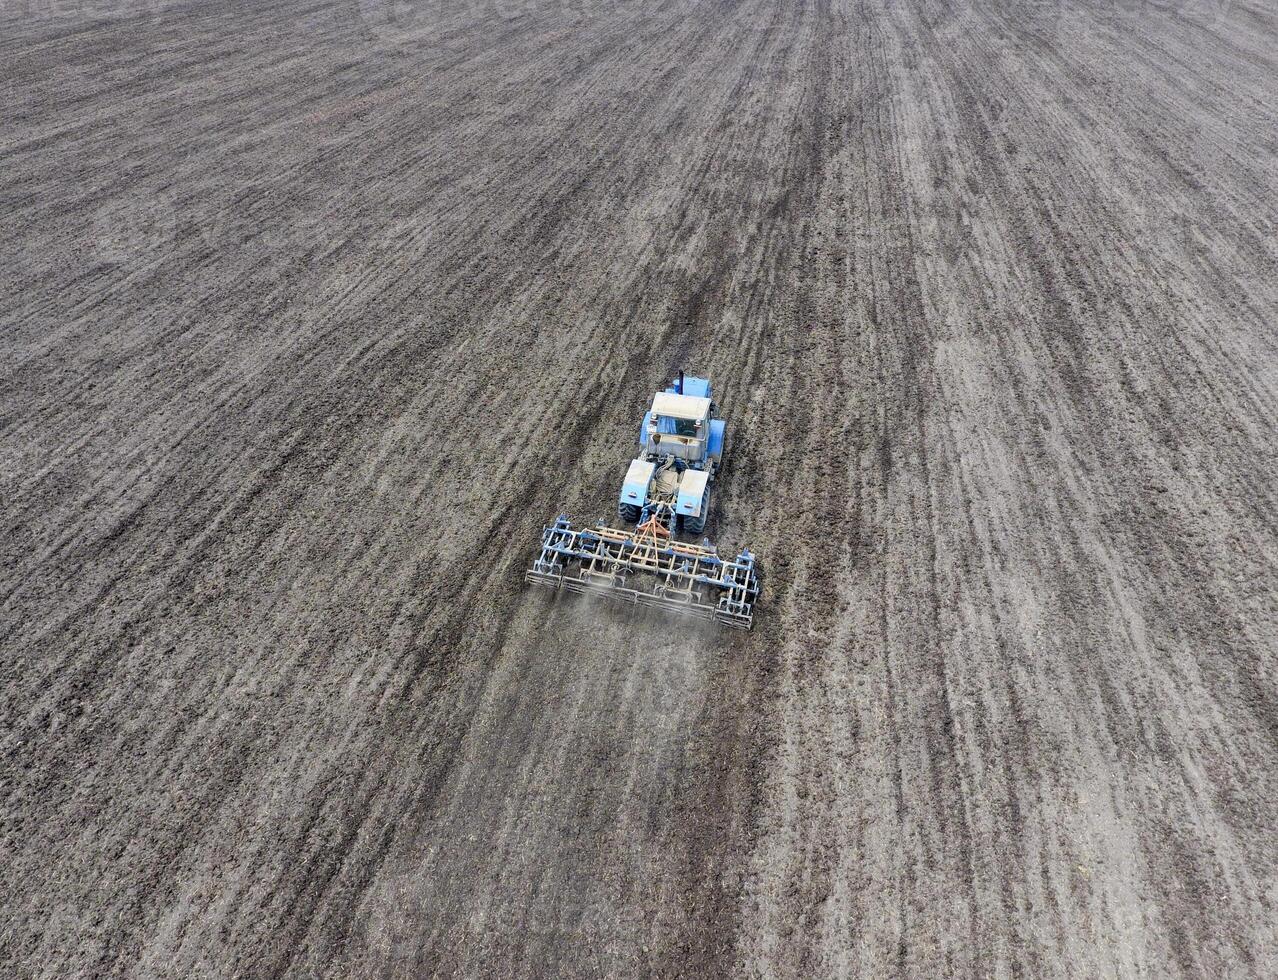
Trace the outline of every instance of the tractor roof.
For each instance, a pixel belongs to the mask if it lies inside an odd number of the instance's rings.
[[[708,397],[698,397],[667,392],[660,392],[655,395],[652,411],[657,416],[688,420],[704,420],[709,412],[711,401]]]

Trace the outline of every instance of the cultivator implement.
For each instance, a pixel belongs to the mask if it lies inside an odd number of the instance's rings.
[[[604,526],[576,529],[564,514],[544,529],[540,554],[525,574],[526,582],[579,593],[587,593],[745,629],[752,627],[753,607],[759,593],[755,558],[747,549],[730,561],[719,557],[712,546],[676,541],[662,516],[654,515],[629,532]]]

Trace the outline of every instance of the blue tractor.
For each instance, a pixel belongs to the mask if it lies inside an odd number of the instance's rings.
[[[710,510],[711,486],[721,468],[725,423],[717,418],[709,381],[681,374],[669,388],[656,394],[640,431],[641,453],[631,462],[618,501],[618,517],[634,529],[617,529],[602,523],[592,527],[576,527],[565,513],[543,528],[540,550],[524,578],[529,584],[597,595],[749,630],[760,591],[757,557],[746,548],[734,558],[721,556],[710,541],[691,542],[678,539],[677,534],[701,536]]]
[[[651,409],[645,414],[639,436],[640,454],[630,465],[619,496],[618,517],[625,524],[639,525],[655,519],[670,531],[696,535],[703,534],[710,509],[711,487],[721,463],[726,423],[717,417],[709,380],[681,374],[666,390],[655,394]]]

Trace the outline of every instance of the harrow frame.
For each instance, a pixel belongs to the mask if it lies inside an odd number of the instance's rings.
[[[574,528],[566,515],[560,515],[554,523],[543,528],[541,551],[525,575],[525,582],[651,607],[736,628],[751,629],[759,587],[755,556],[747,549],[734,559],[722,559],[712,546],[676,541],[661,518],[655,515],[630,533],[602,525],[591,528]]]

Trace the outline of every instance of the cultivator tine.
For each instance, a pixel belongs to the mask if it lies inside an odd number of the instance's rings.
[[[747,550],[731,561],[720,558],[713,547],[676,541],[664,523],[654,516],[630,533],[605,526],[577,530],[563,514],[543,531],[540,553],[526,573],[526,582],[653,607],[738,628],[750,629],[759,588],[754,556]]]

